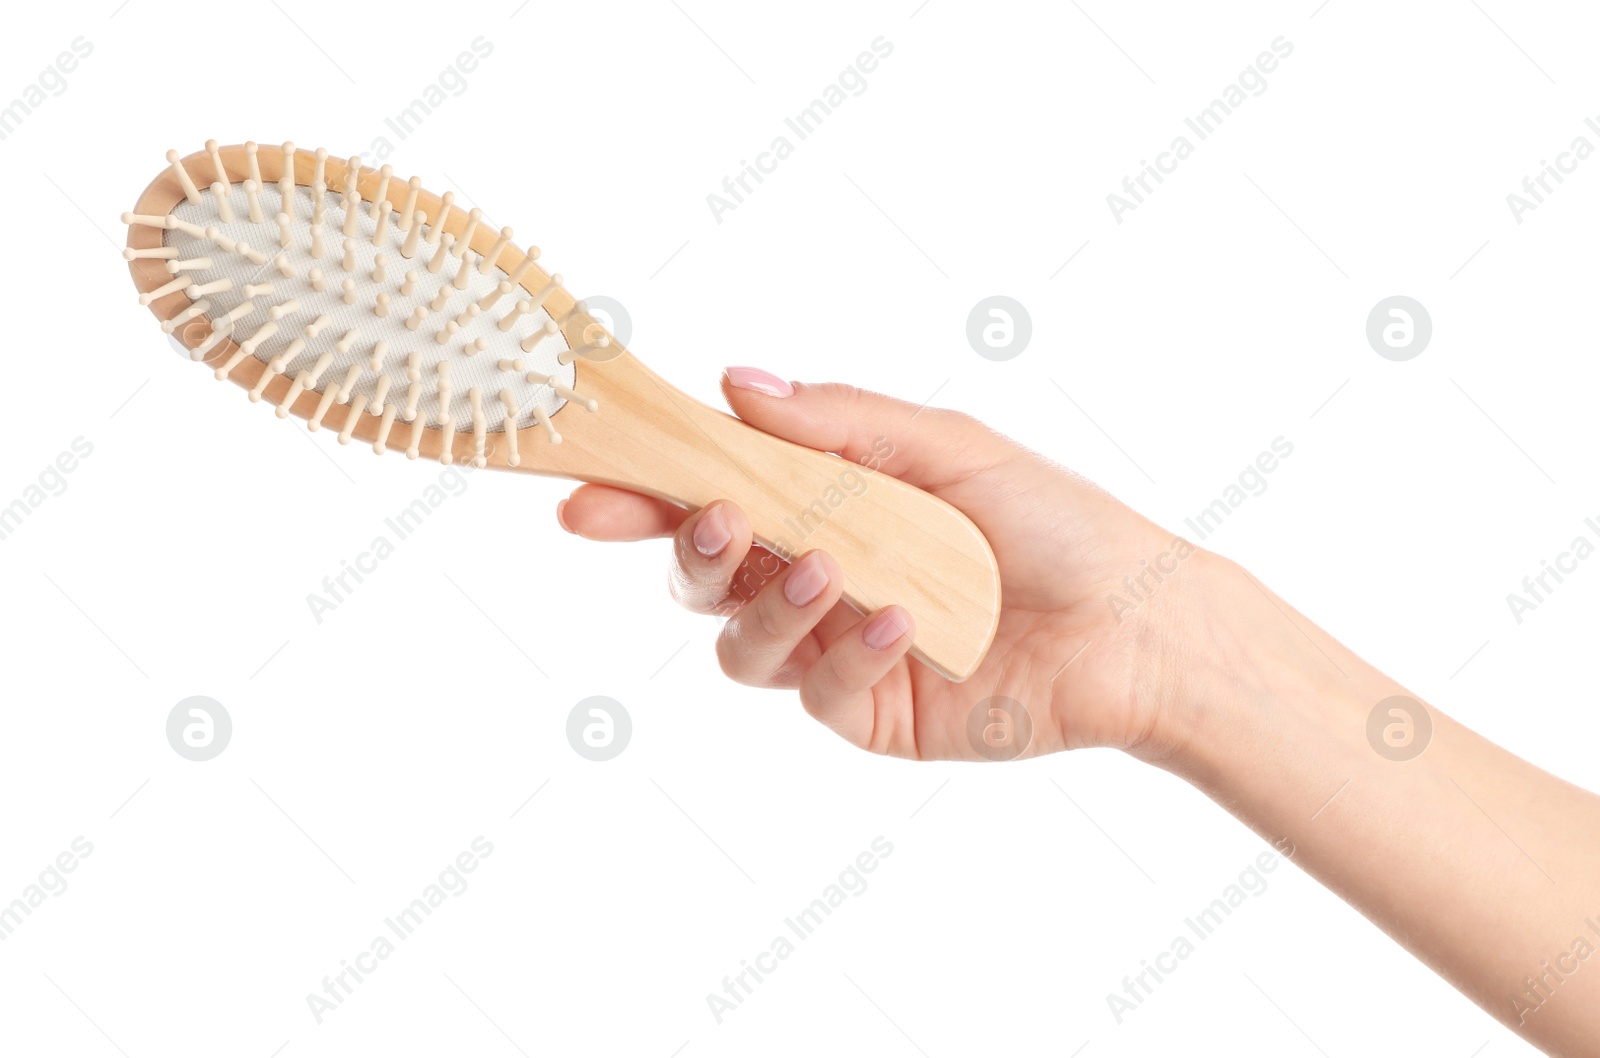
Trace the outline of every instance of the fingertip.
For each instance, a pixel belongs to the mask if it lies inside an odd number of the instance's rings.
[[[705,569],[719,570],[743,560],[752,543],[749,524],[737,505],[725,500],[715,500],[687,516],[677,529],[675,535],[677,560],[684,573],[693,576]]]
[[[734,590],[734,575],[750,553],[752,544],[748,523],[737,507],[726,501],[713,501],[686,517],[674,534],[673,555],[669,570],[669,587],[675,599],[689,610],[704,613],[719,612]]]
[[[901,664],[914,639],[914,621],[903,607],[890,606],[860,620],[853,628],[843,632],[826,650],[819,662],[807,669],[800,686],[802,704],[811,715],[857,745],[886,753],[894,735],[885,727],[882,732],[874,711],[873,689]]]
[[[634,541],[671,535],[687,515],[685,511],[665,501],[609,486],[583,483],[558,505],[557,516],[562,528],[585,539],[603,541]]]
[[[712,503],[694,515],[691,536],[693,546],[703,557],[712,558],[720,554],[732,540],[732,533],[728,525],[723,503]]]
[[[782,590],[784,596],[790,604],[803,610],[821,600],[830,608],[839,593],[838,588],[841,583],[838,566],[825,551],[814,550],[806,553],[793,561],[785,575]]]
[[[879,652],[898,647],[908,648],[914,638],[914,622],[908,611],[897,605],[890,605],[863,624],[861,631],[862,641],[868,649]]]
[[[786,398],[792,396],[796,390],[794,384],[766,370],[748,366],[729,366],[724,369],[722,379],[725,391],[730,388],[778,398]]]

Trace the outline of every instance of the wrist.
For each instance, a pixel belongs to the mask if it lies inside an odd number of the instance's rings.
[[[1360,729],[1361,702],[1387,680],[1273,593],[1243,567],[1212,552],[1200,551],[1185,563],[1185,576],[1167,596],[1157,624],[1153,662],[1141,677],[1157,704],[1150,736],[1129,750],[1136,756],[1207,788],[1296,738],[1290,730],[1347,735]]]

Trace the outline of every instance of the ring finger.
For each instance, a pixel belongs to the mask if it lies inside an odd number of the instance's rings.
[[[803,556],[772,581],[726,622],[716,643],[719,660],[725,673],[737,682],[758,687],[795,687],[806,667],[821,654],[821,646],[810,633],[840,599],[844,582],[839,567],[826,552],[814,551]]]

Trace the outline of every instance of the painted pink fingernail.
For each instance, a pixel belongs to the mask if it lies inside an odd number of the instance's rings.
[[[709,509],[698,521],[692,533],[694,546],[704,556],[713,557],[721,553],[731,540],[731,533],[728,529],[720,506]]]
[[[900,639],[908,630],[908,626],[900,611],[892,608],[880,614],[869,622],[863,630],[863,640],[868,647],[874,650],[881,650],[890,646]]]
[[[733,386],[775,397],[788,397],[794,394],[794,388],[790,383],[769,372],[757,368],[744,366],[725,367],[725,375]]]
[[[814,554],[803,559],[791,571],[784,584],[784,595],[789,602],[797,607],[804,607],[817,598],[828,584],[828,574],[818,556]]]

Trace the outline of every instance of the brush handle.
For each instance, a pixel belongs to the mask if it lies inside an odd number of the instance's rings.
[[[992,641],[1000,609],[999,573],[989,544],[970,520],[950,504],[874,468],[893,448],[893,426],[876,442],[877,458],[863,465],[768,435],[671,387],[626,352],[604,364],[579,366],[583,390],[599,398],[601,410],[593,414],[569,405],[554,418],[565,442],[551,447],[532,431],[525,431],[523,469],[620,487],[658,497],[694,511],[720,498],[737,504],[748,516],[757,542],[787,560],[814,549],[828,551],[844,571],[844,600],[863,614],[894,603],[911,612],[917,627],[911,654],[951,680],[964,680],[976,670]]]

